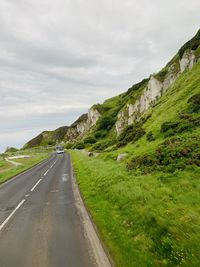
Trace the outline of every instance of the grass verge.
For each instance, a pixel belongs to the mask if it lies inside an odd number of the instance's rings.
[[[20,160],[14,160],[14,161],[22,163],[22,165],[16,166],[2,159],[0,159],[0,183],[2,183],[20,173],[30,168],[48,158],[49,154],[50,153],[38,153],[34,154],[31,154],[31,157],[29,158],[24,159]]]
[[[172,173],[156,171],[152,173],[144,174],[137,170],[133,171],[128,171],[123,163],[118,163],[114,161],[88,157],[76,151],[71,151],[72,158],[80,189],[89,208],[102,238],[106,244],[117,266],[129,267],[138,266],[199,266],[200,262],[200,257],[199,253],[200,247],[199,241],[200,235],[200,197],[199,193],[200,187],[199,181],[200,173],[200,168],[190,166],[183,170],[178,170]]]

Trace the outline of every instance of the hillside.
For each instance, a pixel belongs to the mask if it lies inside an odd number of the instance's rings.
[[[27,147],[51,145],[62,141],[67,148],[78,148],[81,150],[69,150],[72,156],[75,171],[80,188],[85,201],[98,228],[100,234],[117,266],[130,267],[164,266],[169,267],[175,266],[196,267],[200,265],[199,245],[200,233],[200,214],[199,210],[200,202],[200,185],[199,181],[200,173],[200,30],[196,35],[182,47],[170,62],[158,73],[153,75],[130,88],[124,93],[107,100],[102,104],[93,105],[87,114],[82,115],[75,123],[68,127],[63,127],[51,132],[45,132],[26,144]]]
[[[139,266],[143,267],[152,266],[158,267],[163,266],[169,267],[174,266],[196,267],[200,265],[199,246],[200,230],[200,215],[199,211],[200,201],[200,185],[199,181],[200,175],[200,61],[191,70],[183,72],[173,85],[148,112],[144,120],[127,128],[115,144],[106,151],[101,150],[100,154],[94,157],[77,151],[71,151],[73,162],[80,188],[94,220],[98,227],[101,236],[105,242],[117,266],[124,266],[128,267]]]
[[[154,74],[129,88],[127,92],[107,100],[102,104],[95,104],[89,109],[88,113],[82,115],[70,126],[61,127],[53,131],[46,131],[29,141],[23,148],[28,148],[40,146],[53,145],[60,142],[64,142],[67,148],[71,147],[78,148],[82,148],[87,147],[93,150],[104,150],[116,143],[120,139],[122,139],[121,133],[125,132],[128,126],[133,125],[137,122],[146,120],[146,114],[151,107],[155,105],[160,98],[167,92],[181,74],[186,70],[190,70],[200,57],[200,29],[195,36],[188,42],[181,47],[181,48],[171,61],[158,73]]]

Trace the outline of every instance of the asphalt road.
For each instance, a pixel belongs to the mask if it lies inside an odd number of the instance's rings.
[[[53,154],[50,159],[9,181],[0,186],[0,267],[92,267],[96,265],[92,247],[84,232],[83,222],[75,204],[75,197],[73,191],[70,160],[69,155],[65,154],[59,155]]]

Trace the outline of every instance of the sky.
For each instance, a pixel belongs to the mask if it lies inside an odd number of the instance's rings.
[[[56,0],[0,0],[0,152],[4,151],[7,146],[21,147],[29,140],[44,130],[50,130],[65,125],[69,125],[80,115],[86,112],[92,104],[99,103],[108,98],[127,90],[133,84],[158,71],[167,63],[183,44],[191,38],[200,27],[200,0],[170,0],[166,1],[156,0]]]

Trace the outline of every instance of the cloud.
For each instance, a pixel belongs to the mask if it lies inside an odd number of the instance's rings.
[[[16,128],[22,135],[28,124],[29,137],[33,137],[37,128],[38,132],[49,127],[52,129],[56,126],[69,124],[80,114],[88,109],[90,105],[122,92],[151,73],[157,71],[167,63],[183,43],[193,36],[198,29],[200,4],[198,0],[189,1],[185,0],[172,1],[124,0],[83,0],[32,0],[0,0],[0,34],[1,38],[0,47],[0,116],[1,120],[0,133],[9,128],[10,141],[15,139],[16,145],[22,145],[26,138],[19,137],[15,132]],[[4,136],[0,135],[0,142],[5,146],[9,145],[9,138]],[[34,121],[34,125],[31,129],[30,121]]]

